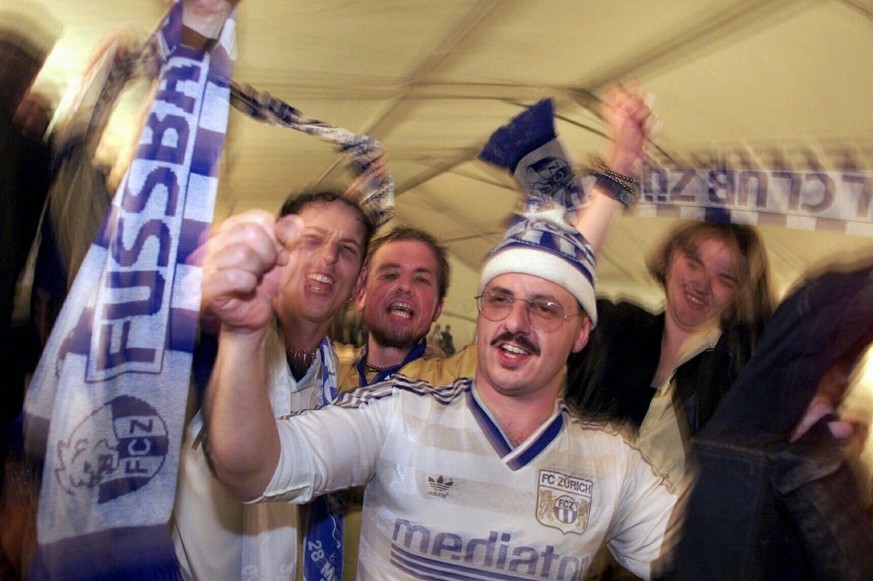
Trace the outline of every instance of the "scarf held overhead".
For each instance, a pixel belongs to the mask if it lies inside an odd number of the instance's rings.
[[[376,162],[385,152],[377,140],[309,117],[300,111],[266,92],[247,85],[231,83],[231,104],[240,111],[262,122],[297,130],[336,144],[341,152],[349,154],[351,162],[360,173],[363,180],[360,188],[362,192],[356,201],[377,227],[381,226],[394,216],[394,183],[390,175],[376,172]],[[307,581],[342,578],[343,558],[343,516],[336,496],[328,494],[315,499],[304,508],[306,529],[303,533],[302,576]],[[280,562],[276,555],[288,553],[281,547],[296,546],[296,532],[285,523],[270,518],[272,511],[266,506],[247,506],[242,568],[244,576],[248,577],[255,572],[263,577],[295,569],[293,565]],[[333,403],[338,393],[332,348],[329,357],[323,342],[321,349],[324,372],[318,406]]]
[[[232,15],[225,24],[218,42],[206,53],[181,45],[183,3],[178,1],[170,8],[153,42],[162,58],[158,87],[134,157],[96,239],[88,251],[31,383],[25,407],[28,450],[45,457],[38,521],[38,546],[32,569],[33,577],[65,579],[167,577],[178,576],[167,527],[174,499],[193,346],[196,339],[201,271],[186,260],[212,222],[219,164],[227,124],[231,62],[236,31]]]
[[[299,110],[264,91],[259,90],[249,85],[235,83],[231,84],[231,104],[237,109],[255,119],[267,123],[297,130],[336,144],[341,152],[349,154],[351,162],[361,174],[363,182],[361,186],[362,193],[356,201],[370,218],[376,227],[382,226],[394,216],[394,182],[389,174],[378,175],[375,169],[375,162],[383,156],[384,150],[380,143],[372,137],[356,134],[350,131],[307,116]]]
[[[679,166],[667,160],[660,162],[649,159],[643,168],[640,176],[642,195],[631,212],[642,217],[663,217],[758,225],[774,225],[803,230],[825,230],[860,236],[873,236],[873,173],[853,167],[828,172],[815,163],[806,168],[789,168],[779,164],[774,168],[709,166],[698,169]],[[555,128],[554,105],[551,99],[543,99],[526,109],[492,134],[478,158],[511,172],[526,194],[525,207],[534,208],[555,204],[572,212],[587,205],[587,191],[594,187],[595,178],[582,172],[576,176],[573,162],[558,138]]]

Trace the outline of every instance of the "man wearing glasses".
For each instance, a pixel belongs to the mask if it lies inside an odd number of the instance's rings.
[[[357,485],[366,485],[358,574],[361,579],[408,578],[581,578],[604,539],[622,564],[643,578],[651,575],[651,562],[658,557],[675,498],[645,459],[619,435],[605,426],[586,422],[567,408],[559,398],[568,353],[582,350],[596,321],[593,253],[587,242],[564,219],[562,210],[525,215],[492,251],[482,271],[477,328],[478,365],[475,376],[437,387],[400,377],[344,394],[336,405],[275,420],[262,382],[266,320],[253,316],[264,293],[228,293],[217,312],[222,322],[218,359],[207,397],[209,453],[219,479],[241,500],[305,502],[324,493]],[[268,289],[274,264],[295,260],[290,248],[302,225],[294,217],[281,224],[277,256],[244,267],[259,276]]]

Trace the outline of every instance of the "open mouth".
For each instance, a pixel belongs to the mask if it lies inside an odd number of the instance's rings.
[[[412,319],[414,312],[412,306],[406,303],[397,302],[391,304],[388,309],[388,313],[390,317],[406,320]]]
[[[692,305],[699,308],[707,307],[707,301],[703,298],[702,298],[697,294],[692,291],[685,290],[684,295],[687,301]]]
[[[326,294],[331,292],[335,282],[333,278],[327,275],[318,273],[308,274],[307,277],[308,284],[307,286],[310,291],[319,294]]]
[[[503,352],[506,355],[510,358],[515,359],[532,354],[528,350],[524,349],[516,344],[512,343],[502,343],[499,347]]]
[[[492,341],[491,345],[497,347],[503,358],[508,361],[516,361],[529,356],[539,356],[539,349],[526,337],[519,334],[514,335],[505,333]]]

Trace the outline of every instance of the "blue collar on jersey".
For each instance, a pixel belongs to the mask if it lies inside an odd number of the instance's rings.
[[[397,365],[387,367],[378,372],[372,382],[367,382],[366,373],[363,362],[366,360],[368,352],[368,345],[365,345],[360,356],[356,362],[356,366],[359,376],[359,386],[364,386],[382,381],[396,373],[407,364],[423,356],[427,346],[426,339],[423,338],[407,355],[401,363]]]

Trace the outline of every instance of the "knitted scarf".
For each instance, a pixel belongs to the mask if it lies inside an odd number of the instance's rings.
[[[352,163],[362,175],[361,195],[357,201],[376,226],[381,226],[394,215],[394,184],[390,176],[379,176],[373,171],[375,162],[383,155],[383,148],[375,139],[360,135],[307,116],[295,108],[265,92],[246,85],[233,83],[231,89],[231,102],[234,107],[258,120],[304,132],[336,144],[341,152],[348,154]],[[326,579],[338,579],[342,577],[343,525],[340,504],[336,497],[328,494],[314,499],[306,508],[306,529],[303,533],[303,578],[307,581]],[[247,548],[261,544],[275,543],[279,533],[269,531],[272,526],[267,518],[247,519]],[[269,566],[260,556],[260,552],[248,549],[244,553],[243,572],[253,570],[262,571]],[[336,371],[323,377],[323,404],[330,404],[337,396]],[[289,542],[295,541],[292,535],[285,535]],[[327,362],[323,357],[323,364],[327,367]]]
[[[216,44],[204,53],[181,45],[182,2],[177,0],[156,32],[140,51],[132,51],[99,72],[92,86],[99,86],[87,132],[99,135],[124,84],[135,76],[159,77],[160,88],[149,115],[135,157],[75,281],[33,379],[26,403],[26,437],[32,457],[46,458],[40,506],[38,529],[39,545],[32,569],[34,577],[89,578],[174,578],[179,575],[166,528],[174,497],[193,345],[196,340],[200,269],[186,260],[211,223],[217,187],[218,162],[224,140],[229,103],[258,120],[299,130],[337,144],[362,174],[360,205],[378,226],[393,216],[393,180],[370,171],[384,151],[377,141],[311,118],[267,93],[229,81],[235,26],[231,16]],[[331,510],[323,514],[329,537],[336,538],[337,516]],[[340,546],[336,546],[333,561],[341,564]],[[336,393],[334,373],[332,390],[327,384],[325,393]],[[313,534],[321,535],[317,518]]]
[[[772,225],[804,230],[826,230],[861,236],[873,236],[873,214],[870,209],[873,198],[873,173],[849,166],[829,172],[817,167],[809,168],[776,167],[772,169],[746,167],[720,167],[716,164],[699,168],[663,165],[649,158],[640,172],[639,199],[631,210],[636,216],[676,218],[755,225]],[[478,158],[511,172],[525,193],[525,209],[530,210],[554,204],[571,211],[587,206],[586,192],[594,187],[595,177],[588,170],[578,171],[557,135],[554,120],[554,105],[551,99],[542,99],[493,132]]]
[[[137,151],[99,231],[82,264],[32,380],[25,403],[27,448],[45,459],[38,518],[38,548],[31,567],[32,578],[85,579],[175,578],[179,576],[167,527],[173,504],[193,348],[198,330],[200,268],[188,263],[188,257],[211,224],[217,186],[218,161],[223,147],[228,114],[229,86],[235,30],[233,14],[224,25],[220,37],[208,51],[197,51],[181,44],[183,3],[176,0],[148,44],[159,60],[159,86],[139,139]]]
[[[231,83],[231,104],[237,109],[256,119],[270,124],[298,130],[336,144],[340,152],[348,154],[351,162],[362,175],[363,183],[361,187],[362,193],[357,201],[378,228],[394,216],[394,181],[389,175],[379,176],[372,172],[374,162],[385,153],[380,143],[371,137],[355,134],[349,131],[310,117],[288,104],[265,92],[245,84]]]

